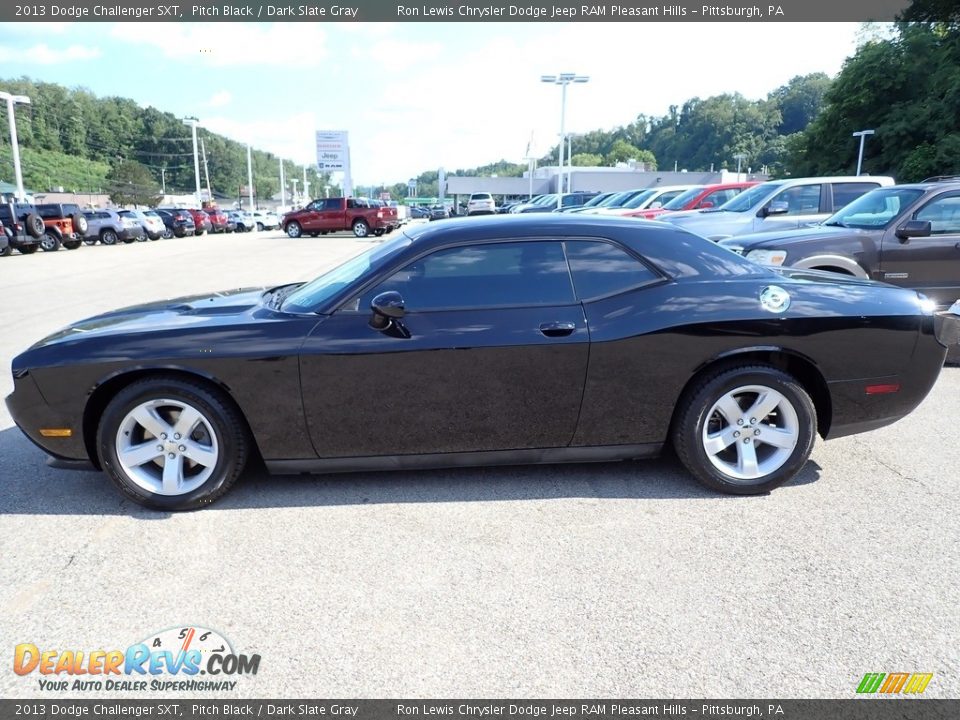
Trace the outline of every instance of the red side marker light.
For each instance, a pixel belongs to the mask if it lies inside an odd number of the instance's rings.
[[[888,394],[895,393],[900,390],[900,384],[877,384],[875,385],[870,385],[866,386],[865,391],[867,395]]]

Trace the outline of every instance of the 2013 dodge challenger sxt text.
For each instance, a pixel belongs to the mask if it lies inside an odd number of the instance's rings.
[[[146,506],[171,510],[202,507],[226,493],[254,454],[274,473],[315,472],[630,459],[653,456],[671,442],[684,465],[706,486],[739,495],[765,492],[791,479],[806,462],[817,434],[829,439],[882,427],[906,415],[922,401],[937,379],[948,346],[960,336],[960,308],[938,313],[918,292],[825,273],[761,267],[701,237],[665,224],[599,217],[535,215],[461,220],[423,225],[365,252],[311,282],[193,297],[123,309],[74,324],[36,344],[12,361],[15,389],[6,402],[18,426],[60,466],[101,467],[126,496]]]

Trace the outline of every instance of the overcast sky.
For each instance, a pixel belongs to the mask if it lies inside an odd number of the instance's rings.
[[[314,131],[344,129],[349,130],[355,184],[400,182],[426,169],[471,167],[503,159],[521,163],[532,133],[538,154],[556,142],[560,118],[560,88],[540,83],[540,75],[570,71],[591,76],[589,84],[570,87],[567,103],[567,132],[612,128],[632,121],[638,114],[659,115],[690,98],[735,91],[757,99],[797,75],[820,71],[835,75],[857,46],[858,23],[629,23],[357,23],[179,23],[0,24],[0,77],[27,76],[72,87],[84,86],[98,95],[118,95],[182,116],[197,115],[203,127],[303,163],[315,163]]]

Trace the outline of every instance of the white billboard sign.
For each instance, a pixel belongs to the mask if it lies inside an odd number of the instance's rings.
[[[348,131],[316,131],[317,168],[321,172],[347,172],[349,165]]]

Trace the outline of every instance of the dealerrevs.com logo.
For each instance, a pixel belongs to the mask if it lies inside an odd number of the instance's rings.
[[[236,654],[230,641],[216,631],[196,626],[167,628],[125,648],[106,650],[45,649],[31,643],[22,643],[15,646],[13,668],[19,676],[37,675],[39,689],[45,691],[228,691],[235,689],[240,675],[256,675],[261,658],[259,654]]]

